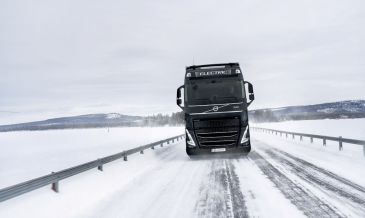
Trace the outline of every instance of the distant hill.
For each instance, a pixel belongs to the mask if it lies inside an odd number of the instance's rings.
[[[0,132],[11,131],[34,130],[61,129],[78,128],[94,128],[110,126],[127,126],[136,125],[136,123],[142,120],[142,116],[132,116],[124,115],[116,113],[110,113],[108,114],[94,114],[84,115],[69,117],[65,117],[50,119],[42,121],[15,124],[7,125],[0,126]]]
[[[328,118],[332,119],[345,118],[361,118],[365,117],[365,100],[346,100],[348,101],[343,101],[327,103],[311,105],[291,106],[279,108],[268,108],[256,110],[252,110],[248,112],[250,117],[254,119],[254,115],[256,112],[256,115],[263,112],[268,112],[270,111],[277,117],[278,121],[287,120],[296,120],[319,119],[324,119]]]

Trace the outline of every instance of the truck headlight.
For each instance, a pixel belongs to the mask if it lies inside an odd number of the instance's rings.
[[[241,144],[242,144],[248,141],[249,139],[248,137],[247,139],[248,126],[249,125],[247,125],[241,140]]]
[[[195,147],[196,145],[188,130],[186,129],[187,136],[188,136],[187,142],[190,146],[191,144],[191,147]]]

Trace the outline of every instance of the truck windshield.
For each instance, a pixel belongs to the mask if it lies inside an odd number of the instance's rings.
[[[189,83],[185,84],[185,101],[190,105],[203,105],[208,104],[229,103],[233,103],[242,101],[242,98],[245,98],[245,92],[243,82],[242,80],[220,80],[222,81],[215,80],[210,81],[198,82]]]

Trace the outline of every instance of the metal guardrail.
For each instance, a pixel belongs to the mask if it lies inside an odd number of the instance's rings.
[[[81,173],[91,169],[97,168],[103,172],[103,165],[122,158],[127,162],[127,156],[139,152],[143,155],[143,151],[149,148],[154,149],[154,147],[159,145],[163,148],[163,142],[168,144],[171,140],[173,144],[175,139],[177,140],[184,138],[185,134],[177,136],[166,139],[135,148],[112,155],[99,159],[92,161],[70,168],[41,177],[8,187],[0,190],[0,202],[2,202],[15,197],[26,193],[45,186],[52,184],[52,188],[55,192],[59,192],[59,181],[67,178]]]
[[[325,136],[319,135],[307,134],[292,132],[283,131],[279,130],[270,129],[254,127],[250,127],[250,129],[260,131],[274,134],[275,133],[276,133],[276,136],[279,132],[281,137],[283,135],[281,134],[286,134],[286,138],[288,135],[292,135],[293,138],[295,138],[295,136],[300,136],[300,139],[302,142],[303,138],[301,137],[308,137],[311,139],[311,143],[313,143],[313,139],[315,138],[324,140],[323,141],[323,146],[326,146],[326,140],[339,142],[339,149],[340,151],[343,150],[343,146],[342,143],[346,143],[353,144],[362,145],[363,147],[363,152],[365,157],[365,141],[352,139],[342,138],[342,136],[336,137]]]

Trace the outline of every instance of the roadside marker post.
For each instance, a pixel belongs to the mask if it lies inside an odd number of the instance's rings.
[[[339,136],[339,151],[343,150],[342,141],[342,136]]]

